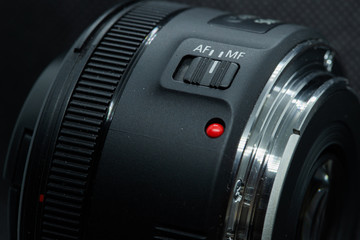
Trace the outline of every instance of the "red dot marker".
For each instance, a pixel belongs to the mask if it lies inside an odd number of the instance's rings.
[[[221,124],[217,123],[212,123],[214,124],[210,124],[206,129],[206,133],[208,137],[213,138],[217,138],[221,136],[224,132],[224,128]]]
[[[40,203],[44,202],[44,194],[40,194],[39,197],[39,201]]]

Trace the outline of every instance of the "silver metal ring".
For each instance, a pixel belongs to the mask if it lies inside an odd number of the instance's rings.
[[[239,142],[233,168],[233,176],[234,182],[225,220],[225,234],[224,239],[248,239],[251,225],[252,226],[254,213],[260,209],[266,213],[262,230],[262,240],[271,239],[272,231],[277,208],[278,200],[282,190],[282,185],[286,176],[287,170],[301,135],[313,113],[321,103],[322,99],[335,90],[346,86],[346,80],[339,78],[332,78],[330,73],[332,66],[333,52],[320,40],[310,40],[297,45],[292,51],[288,53],[275,69],[264,88],[255,106]],[[295,75],[286,79],[280,76],[296,57],[313,48],[324,48],[324,68],[328,71],[318,71],[307,73],[303,75]],[[322,83],[317,82],[316,87],[312,87],[313,79],[326,78]]]

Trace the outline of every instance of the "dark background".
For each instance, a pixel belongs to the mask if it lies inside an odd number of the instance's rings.
[[[44,67],[54,58],[68,49],[81,32],[104,11],[119,1],[112,0],[3,0],[0,9],[0,78],[0,164],[4,158],[11,132],[22,104],[31,87]],[[354,0],[341,1],[337,0],[305,0],[299,1],[267,0],[180,0],[180,2],[203,6],[212,7],[235,12],[257,15],[268,18],[273,18],[309,26],[315,28],[327,38],[338,52],[351,82],[355,89],[360,93],[360,78],[358,72],[360,65],[360,1]]]

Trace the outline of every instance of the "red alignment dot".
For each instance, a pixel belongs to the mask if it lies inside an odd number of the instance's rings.
[[[223,125],[222,125],[218,123],[212,123],[214,124],[210,124],[206,129],[206,132],[207,136],[212,137],[210,138],[215,138],[219,137],[224,133],[224,129]]]
[[[42,202],[40,203],[44,202],[44,194],[40,194],[39,197],[39,202]]]

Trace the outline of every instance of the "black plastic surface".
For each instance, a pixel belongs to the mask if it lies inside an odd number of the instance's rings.
[[[0,166],[5,158],[5,154],[17,116],[28,93],[38,76],[50,61],[69,48],[84,29],[102,13],[122,0],[86,0],[70,1],[56,0],[52,1],[44,0],[33,1],[21,0],[12,1],[8,0],[3,2],[0,12],[0,23],[3,34],[0,40],[3,49],[0,67],[2,75],[0,102],[1,107],[0,142]],[[295,23],[315,28],[325,36],[336,50],[346,70],[350,82],[355,89],[360,90],[358,68],[360,61],[359,35],[357,30],[360,23],[359,4],[358,0],[339,1],[335,0],[321,1],[305,0],[300,2],[294,1],[272,0],[241,0],[237,1],[229,0],[173,0],[174,2],[179,1],[196,6],[210,7],[243,14],[248,14]]]
[[[218,11],[205,9],[190,9],[176,16],[158,32],[157,36],[145,49],[135,66],[118,104],[105,142],[95,180],[89,229],[89,236],[96,239],[102,236],[108,239],[115,239],[112,230],[122,225],[122,237],[133,238],[144,239],[153,237],[160,238],[166,237],[168,232],[180,232],[199,237],[190,239],[220,239],[223,232],[222,226],[230,193],[232,164],[240,136],[259,94],[274,68],[287,52],[299,42],[309,38],[318,38],[319,36],[304,28],[291,25],[280,25],[264,35],[206,24],[207,22],[223,13]],[[210,46],[214,51],[212,58],[217,60],[228,59],[242,66],[229,89],[223,90],[187,84],[173,79],[173,74],[185,56],[207,57],[210,51],[202,52],[194,51],[199,45]],[[208,121],[214,118],[221,118],[226,125],[226,131],[221,137],[214,139],[208,138],[203,130]],[[219,57],[222,50],[230,55]],[[259,72],[258,66],[269,66]],[[135,231],[140,224],[142,231]],[[183,239],[178,234],[177,239]]]
[[[27,161],[26,168],[27,175],[24,177],[23,190],[20,200],[25,199],[20,206],[22,219],[20,221],[20,238],[28,237],[33,238],[39,238],[34,235],[39,233],[39,217],[33,218],[41,213],[41,208],[42,203],[39,203],[39,195],[44,193],[43,189],[46,182],[41,179],[45,176],[50,163],[48,160],[52,155],[55,147],[55,142],[63,115],[69,101],[69,97],[72,92],[85,64],[88,60],[92,52],[95,48],[98,42],[102,39],[102,35],[107,32],[113,23],[125,12],[130,10],[125,8],[125,10],[111,13],[101,25],[98,25],[98,28],[94,28],[95,32],[86,31],[80,40],[89,39],[89,34],[93,34],[90,42],[83,47],[81,52],[70,50],[66,57],[65,57],[58,75],[57,76],[53,86],[50,90],[50,97],[43,108],[43,115],[40,115],[37,132],[33,140],[35,146],[32,150]],[[79,44],[75,42],[75,47]]]
[[[129,66],[137,56],[137,52],[142,46],[144,41],[153,29],[171,14],[183,8],[182,5],[171,4],[167,7],[156,3],[133,5],[118,12],[110,12],[105,21],[95,29],[94,36],[80,49],[76,48],[79,42],[75,44],[76,51],[70,51],[65,59],[63,66],[51,91],[51,95],[60,97],[49,99],[45,106],[34,141],[36,145],[42,148],[33,148],[28,161],[27,174],[23,186],[24,190],[20,199],[21,219],[20,231],[21,237],[42,238],[69,238],[80,239],[84,235],[83,225],[86,220],[92,177],[102,146],[103,139],[106,135],[106,127],[112,116],[113,102],[119,95],[113,91],[121,92],[122,86],[126,79],[122,80],[131,70]],[[39,195],[44,195],[44,201],[39,201]],[[79,41],[83,42],[86,37],[81,37]],[[36,216],[36,221],[28,221]],[[45,131],[52,134],[44,135]],[[21,199],[27,199],[22,204]],[[83,33],[88,36],[89,31]],[[117,84],[120,79],[122,84]]]
[[[246,31],[262,34],[281,24],[282,23],[278,20],[270,19],[266,19],[250,15],[229,15],[231,14],[227,15],[221,16],[211,20],[209,24],[221,25],[222,26],[241,30]]]
[[[111,12],[104,22],[98,23],[90,37],[85,33],[67,55],[50,93],[52,97],[46,103],[39,119],[39,127],[34,133],[33,145],[25,168],[27,172],[23,184],[20,226],[21,238],[66,239],[160,239],[222,239],[225,215],[233,179],[233,166],[239,140],[259,95],[274,69],[288,52],[299,43],[309,39],[318,39],[322,36],[304,27],[287,24],[275,24],[269,27],[248,31],[249,25],[234,26],[228,23],[208,24],[227,13],[211,9],[195,8],[183,11],[187,6],[168,3],[148,4],[141,13],[129,13],[133,6],[127,7],[118,13]],[[186,62],[187,66],[181,67],[186,56],[192,56],[191,61],[195,59],[209,59],[227,64],[232,71],[219,71],[218,81],[205,84],[203,78],[196,78],[196,85],[186,83],[186,75],[191,66],[190,62]],[[219,138],[208,138],[203,129],[212,119],[221,119],[226,127],[225,133]],[[99,82],[104,81],[108,83],[115,79],[123,81],[116,88]],[[38,201],[40,193],[45,195],[44,203]],[[97,56],[100,51],[107,51],[107,55]],[[92,135],[88,133],[95,125],[96,130]],[[94,111],[96,107],[103,108],[101,113]],[[237,73],[236,65],[242,67]],[[65,168],[59,171],[61,163]],[[208,85],[222,88],[209,88]],[[128,61],[119,63],[119,59]],[[56,187],[62,191],[53,191]],[[89,143],[84,138],[92,139]],[[76,156],[68,154],[76,152]]]

